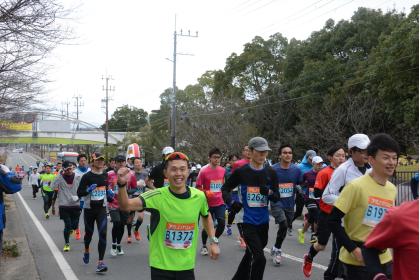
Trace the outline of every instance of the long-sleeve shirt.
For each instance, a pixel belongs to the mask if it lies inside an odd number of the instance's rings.
[[[333,205],[337,199],[339,195],[341,190],[346,184],[355,179],[360,177],[360,176],[364,175],[351,158],[348,159],[348,160],[335,169],[329,182],[322,195],[322,199],[326,204]]]

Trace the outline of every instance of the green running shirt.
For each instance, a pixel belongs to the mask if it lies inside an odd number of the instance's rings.
[[[190,197],[184,199],[178,198],[171,193],[168,187],[164,187],[141,194],[140,197],[144,204],[145,210],[151,212],[150,239],[149,262],[151,267],[165,270],[176,271],[189,270],[195,268],[196,251],[199,232],[198,227],[199,216],[208,216],[208,207],[207,200],[203,192],[194,188],[189,188],[190,193]]]
[[[40,174],[40,178],[43,190],[47,192],[50,192],[54,190],[51,188],[51,184],[54,179],[57,176],[52,173],[49,174],[45,173],[44,174]]]

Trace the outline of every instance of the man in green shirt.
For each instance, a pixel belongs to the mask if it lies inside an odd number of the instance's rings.
[[[203,227],[209,235],[210,243],[209,251],[211,259],[217,259],[220,252],[215,234],[211,216],[208,211],[208,204],[204,193],[194,188],[190,188],[185,184],[189,174],[189,159],[185,154],[178,152],[173,152],[166,157],[164,167],[164,173],[169,182],[169,186],[153,190],[142,194],[138,198],[129,199],[126,190],[127,183],[131,175],[128,168],[122,168],[118,170],[118,184],[119,188],[118,197],[121,210],[128,211],[135,211],[145,209],[151,213],[150,226],[150,240],[149,261],[151,268],[151,280],[166,279],[176,279],[191,280],[195,279],[194,272],[198,232],[198,219],[201,215]]]
[[[54,180],[56,176],[52,173],[51,174],[51,169],[52,165],[48,164],[45,167],[45,173],[41,174],[40,176],[40,180],[41,192],[44,202],[44,208],[45,218],[48,219],[49,217],[49,209],[51,208],[52,204],[54,191],[51,186],[52,181]]]

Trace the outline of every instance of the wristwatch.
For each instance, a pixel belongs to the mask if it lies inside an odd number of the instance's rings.
[[[219,241],[217,237],[209,237],[209,240],[210,244],[217,244],[218,246],[219,242]]]

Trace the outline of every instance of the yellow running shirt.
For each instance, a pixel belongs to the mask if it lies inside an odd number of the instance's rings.
[[[358,242],[364,242],[373,229],[382,219],[388,209],[394,205],[397,192],[395,185],[388,181],[385,186],[379,184],[368,174],[353,180],[346,185],[334,205],[337,208],[345,214],[344,219],[344,227],[347,234],[351,240]],[[340,251],[339,259],[345,264],[361,266],[364,265],[358,261],[343,246]],[[382,264],[392,261],[391,251],[387,250],[379,256]]]

